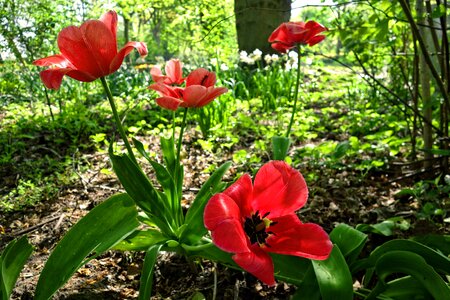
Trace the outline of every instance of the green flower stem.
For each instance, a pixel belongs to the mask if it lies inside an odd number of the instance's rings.
[[[294,119],[295,113],[296,113],[296,109],[298,97],[299,88],[301,72],[301,66],[300,62],[301,52],[301,47],[302,46],[298,45],[298,59],[297,64],[298,62],[297,71],[297,75],[295,91],[294,96],[294,103],[291,117],[290,121],[286,134],[286,138],[289,138]]]
[[[181,244],[181,245],[184,250],[191,251],[201,251],[209,248],[213,246],[215,244],[209,243],[205,243],[207,244],[204,244],[193,246],[185,244]]]
[[[180,131],[179,137],[177,143],[177,154],[176,158],[179,165],[180,162],[180,158],[181,148],[182,139],[186,123],[188,108],[185,108],[184,111],[183,118]]]
[[[137,164],[137,161],[127,137],[124,130],[116,108],[112,94],[106,81],[106,77],[100,77],[102,84],[110,104],[113,114],[117,127],[118,130],[121,137],[124,142],[131,160],[135,163]]]

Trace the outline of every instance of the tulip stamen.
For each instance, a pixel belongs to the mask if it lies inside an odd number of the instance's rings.
[[[266,231],[269,227],[274,225],[278,222],[271,222],[267,217],[271,212],[267,212],[263,215],[261,217],[258,210],[255,213],[245,219],[244,226],[244,230],[250,240],[251,244],[257,243],[261,246],[264,245],[269,247],[271,246],[267,244],[266,240],[269,236],[276,234],[271,231]]]

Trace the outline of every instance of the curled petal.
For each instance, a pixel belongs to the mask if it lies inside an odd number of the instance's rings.
[[[182,101],[176,98],[168,96],[164,96],[156,99],[156,103],[160,106],[167,109],[175,111],[179,107],[182,102]]]
[[[122,63],[124,59],[133,49],[137,50],[141,57],[146,56],[148,52],[146,44],[142,42],[137,42],[131,41],[133,42],[128,42],[124,47],[120,49],[116,56],[113,59],[110,65],[110,74],[118,70]]]
[[[275,285],[274,273],[274,269],[273,262],[270,256],[265,252],[258,246],[253,246],[251,252],[242,253],[238,253],[232,256],[232,258],[240,267],[253,275],[266,284],[270,286]]]
[[[90,74],[84,73],[80,71],[69,68],[59,68],[51,68],[40,72],[40,77],[44,84],[47,88],[56,90],[60,87],[62,80],[63,76],[66,75],[80,81],[87,82],[91,82],[97,78],[91,76]]]
[[[52,69],[45,70],[40,72],[40,77],[42,81],[47,88],[56,90],[60,87],[62,80],[63,76],[71,70],[67,68],[50,68]]]
[[[251,205],[251,201],[253,197],[253,187],[251,178],[249,174],[244,174],[236,181],[223,192],[225,194],[231,198],[235,201],[240,210],[241,216],[246,217],[251,215],[252,211]]]
[[[302,207],[306,203],[308,195],[308,191],[306,183],[302,175],[283,161],[272,161],[263,165],[256,175],[254,183],[252,207],[255,211],[259,210],[262,214],[266,212],[270,212],[269,218],[273,218],[291,214]]]
[[[270,220],[277,224],[272,226],[269,229],[273,234],[268,238],[267,243],[271,246],[266,248],[266,251],[280,254],[291,255],[320,260],[327,259],[332,249],[332,244],[328,235],[319,225],[311,223],[302,224],[295,214],[291,214],[276,218]]]
[[[57,54],[58,55],[53,55],[45,58],[39,59],[34,61],[33,64],[37,66],[57,66],[61,68],[70,67],[71,65],[70,61],[67,60],[63,55]]]

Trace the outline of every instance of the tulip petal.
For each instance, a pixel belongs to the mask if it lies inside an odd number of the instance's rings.
[[[114,41],[114,45],[117,45],[117,26],[118,20],[117,13],[114,11],[108,11],[108,12],[102,15],[100,19],[100,21],[104,23],[106,26],[111,32],[113,36]]]
[[[264,283],[270,286],[275,285],[274,272],[274,267],[273,262],[270,256],[265,252],[257,246],[252,246],[252,252],[238,253],[232,256],[232,258],[241,268],[250,273],[256,277]]]
[[[213,87],[208,87],[207,90],[207,92],[204,98],[198,103],[197,107],[202,107],[208,104],[214,100],[214,99],[228,91],[228,89],[224,87],[219,87],[215,88]]]
[[[160,67],[156,66],[155,66],[151,68],[150,73],[153,81],[154,81],[157,83],[163,83],[166,77],[168,76],[163,75],[161,70]]]
[[[276,42],[271,44],[272,48],[276,50],[281,53],[286,53],[288,49],[289,50],[292,49],[296,46],[290,46],[280,42]]]
[[[183,97],[184,103],[180,106],[185,107],[201,107],[198,105],[207,95],[207,88],[203,86],[199,85],[190,85],[192,86],[187,86],[184,90]]]
[[[56,90],[59,89],[60,85],[61,85],[63,76],[71,70],[67,68],[52,68],[40,72],[40,77],[42,81],[47,88]]]
[[[229,219],[236,220],[240,222],[241,218],[240,211],[238,206],[234,200],[224,193],[218,193],[211,197],[211,198],[207,203],[204,210],[204,224],[207,229],[211,231],[215,230],[223,221]]]
[[[263,165],[256,175],[254,183],[252,207],[255,211],[259,210],[262,215],[270,211],[269,219],[290,214],[299,209],[306,203],[308,195],[308,191],[305,180],[301,174],[283,161],[272,161]]]
[[[247,174],[243,174],[242,176],[226,189],[223,193],[225,194],[234,200],[239,208],[241,216],[246,217],[250,216],[252,212],[251,202],[253,195],[253,189],[251,177]]]
[[[211,231],[211,236],[214,243],[221,249],[228,252],[246,252],[250,250],[247,245],[248,239],[243,229],[239,208],[233,199],[232,199],[223,193],[220,193],[213,196],[208,202],[205,207],[204,214],[204,224],[207,229]]]
[[[184,80],[184,78],[182,78],[182,63],[177,59],[172,59],[166,64],[165,69],[166,73],[169,79],[168,82],[164,82],[167,84],[181,84]]]
[[[115,55],[117,51],[113,36],[107,27],[100,21],[93,20],[83,23],[81,27],[71,26],[63,29],[58,36],[58,45],[62,53],[77,69],[92,75],[97,78],[107,75],[109,70],[109,64]]]
[[[323,35],[319,35],[315,36],[308,40],[308,45],[311,46],[312,46],[320,42],[325,39],[325,36]]]
[[[187,87],[193,85],[199,85],[207,87],[213,86],[216,82],[216,77],[215,73],[207,71],[206,69],[202,68],[198,68],[190,73],[186,79],[186,85]]]
[[[172,110],[174,111],[178,109],[178,108],[182,102],[182,101],[176,98],[168,96],[164,96],[156,99],[156,103],[160,106],[167,109]]]
[[[90,74],[84,73],[80,71],[69,68],[60,68],[54,67],[56,68],[51,68],[40,72],[40,77],[44,84],[47,88],[56,90],[60,87],[62,80],[63,76],[66,75],[80,81],[87,82],[91,82],[97,78],[91,76]]]
[[[60,54],[56,54],[58,55],[53,55],[45,58],[39,59],[34,61],[33,64],[37,66],[53,66],[55,65],[61,68],[69,67],[73,66],[72,65],[69,60],[62,55]]]
[[[311,223],[302,224],[295,213],[277,218],[270,219],[274,222],[278,222],[274,225],[269,227],[269,229],[272,233],[266,241],[271,246],[265,248],[266,251],[280,254],[291,255],[320,260],[327,259],[332,249],[332,244],[328,235],[319,225]]]
[[[118,70],[120,67],[124,59],[132,50],[136,49],[141,57],[142,57],[146,56],[148,52],[146,44],[143,42],[137,42],[131,41],[133,42],[128,42],[124,47],[120,49],[116,56],[113,58],[111,63],[109,69],[110,74]]]

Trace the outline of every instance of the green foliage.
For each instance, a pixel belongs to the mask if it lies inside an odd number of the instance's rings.
[[[75,271],[87,262],[106,251],[119,242],[136,229],[138,225],[136,207],[130,197],[126,194],[119,194],[111,197],[93,209],[70,229],[70,230],[58,244],[47,261],[41,274],[36,288],[35,299],[48,299],[72,276]]]
[[[8,300],[16,283],[17,278],[18,278],[21,271],[28,258],[32,254],[33,248],[28,242],[27,238],[24,235],[22,238],[15,240],[11,241],[5,248],[1,254],[0,259],[0,298],[3,300]]]

